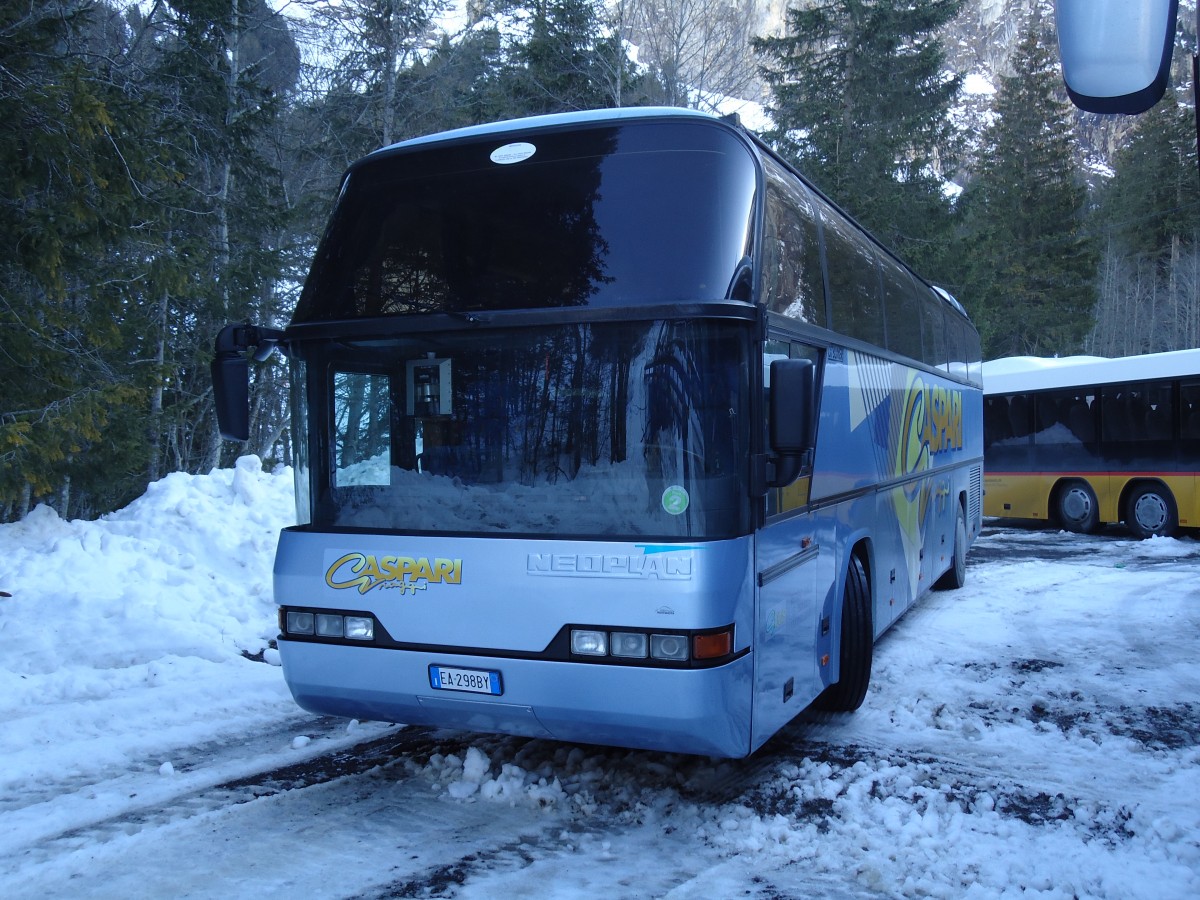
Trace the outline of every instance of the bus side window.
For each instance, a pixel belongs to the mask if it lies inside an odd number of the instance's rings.
[[[1129,441],[1132,429],[1130,419],[1128,415],[1128,397],[1122,393],[1119,385],[1101,388],[1102,402],[1101,406],[1102,416],[1102,437],[1104,441]]]
[[[832,321],[832,328],[850,336],[877,345],[884,345],[884,312],[877,256],[870,242],[847,222],[827,208],[822,207],[823,233],[829,277]]]
[[[816,213],[811,200],[800,183],[786,176],[774,161],[768,158],[763,161],[767,179],[766,206],[766,225],[763,237],[762,289],[768,309],[794,319],[824,327],[827,320]]]
[[[1180,384],[1180,413],[1181,437],[1186,440],[1200,440],[1200,382]]]
[[[1170,440],[1175,430],[1174,405],[1172,401],[1172,389],[1170,385],[1135,385],[1118,385],[1102,389],[1103,403],[1103,435],[1106,440],[1119,441],[1161,441]]]
[[[1085,397],[1075,397],[1070,401],[1064,420],[1072,432],[1081,443],[1092,443],[1095,439],[1095,395],[1089,395]]]
[[[1086,443],[1094,441],[1094,427],[1092,423],[1091,403],[1095,396],[1071,392],[1038,393],[1034,399],[1036,420],[1035,443],[1060,445]]]
[[[1013,395],[1009,401],[1009,422],[1013,438],[1021,438],[1028,437],[1031,431],[1028,399],[1023,395]]]
[[[888,256],[880,255],[887,325],[888,349],[916,360],[923,360],[921,310],[921,304],[918,289],[909,272]]]
[[[1008,419],[1008,407],[1007,398],[1000,396],[990,396],[985,398],[984,412],[985,418],[985,448],[996,442],[1005,440],[1011,436],[1011,429]]]
[[[929,365],[936,368],[943,368],[947,362],[946,339],[947,328],[946,323],[949,317],[941,305],[928,304],[924,306],[922,322],[924,361]]]

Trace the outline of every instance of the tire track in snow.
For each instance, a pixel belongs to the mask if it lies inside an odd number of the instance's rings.
[[[432,729],[415,727],[393,730],[372,739],[347,740],[344,720],[323,718],[245,736],[227,745],[209,741],[178,755],[179,769],[192,775],[161,782],[166,786],[162,792],[120,795],[127,784],[146,783],[117,776],[109,780],[75,779],[44,786],[32,804],[5,813],[8,838],[0,834],[0,857],[19,857],[24,864],[33,859],[50,857],[93,843],[106,841],[117,835],[129,835],[289,791],[297,791],[384,766],[434,746]],[[280,752],[262,753],[262,746],[287,746],[301,730],[309,740],[305,747],[334,743],[334,748],[280,767]],[[43,808],[54,803],[41,797],[60,794],[57,815]],[[90,804],[98,809],[89,822],[85,811]],[[55,826],[64,820],[71,822],[66,828]]]

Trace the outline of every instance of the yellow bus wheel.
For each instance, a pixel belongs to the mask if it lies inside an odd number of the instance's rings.
[[[1135,489],[1130,495],[1127,504],[1126,525],[1139,538],[1148,538],[1152,536],[1168,536],[1174,533],[1177,527],[1177,516],[1173,499],[1168,489],[1156,484],[1143,484]]]
[[[1064,482],[1056,492],[1054,508],[1060,522],[1066,530],[1079,533],[1091,533],[1096,529],[1098,522],[1098,503],[1095,493],[1087,482],[1078,480]]]

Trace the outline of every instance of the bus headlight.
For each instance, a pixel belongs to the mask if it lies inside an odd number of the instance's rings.
[[[633,632],[612,632],[610,636],[612,645],[611,654],[616,657],[643,658],[647,656],[648,639],[646,634]]]
[[[316,635],[323,637],[343,637],[343,617],[339,615],[321,614],[316,614]]]
[[[686,661],[689,657],[687,638],[683,635],[659,634],[652,634],[650,638],[650,654],[652,658],[679,661]]]
[[[372,617],[346,616],[344,620],[344,635],[347,639],[369,641],[374,639],[374,623]]]
[[[325,642],[357,643],[366,642],[376,643],[381,633],[383,638],[388,638],[386,631],[376,625],[376,617],[365,611],[343,612],[332,610],[293,608],[281,606],[279,610],[279,624],[282,638],[315,638]]]
[[[571,645],[572,653],[579,655],[602,656],[607,655],[607,637],[605,632],[590,630],[571,630]]]
[[[288,611],[286,618],[286,632],[293,634],[314,634],[314,614],[306,612],[302,612]]]

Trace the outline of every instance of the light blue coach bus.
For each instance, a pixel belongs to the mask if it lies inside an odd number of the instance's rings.
[[[981,367],[978,335],[955,299],[921,280],[737,122],[678,109],[625,109],[568,114],[476,127],[404,142],[369,155],[350,168],[291,322],[284,331],[236,324],[221,331],[213,368],[223,435],[246,439],[248,350],[282,349],[291,361],[299,525],[282,532],[274,571],[284,677],[299,706],[323,714],[728,757],[749,755],[807,706],[853,711],[867,692],[874,641],[934,583],[957,587],[981,520]]]

